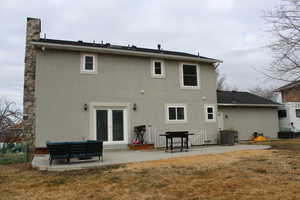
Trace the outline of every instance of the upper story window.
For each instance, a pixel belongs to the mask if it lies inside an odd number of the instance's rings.
[[[151,63],[151,76],[154,78],[164,78],[165,76],[164,62],[161,60],[152,60]]]
[[[300,118],[300,109],[296,109],[295,111],[296,113],[296,117],[299,118]]]
[[[197,64],[183,63],[180,66],[180,82],[181,88],[185,88],[196,89],[200,88],[200,84],[199,67]]]
[[[93,74],[97,73],[97,56],[93,54],[82,54],[81,57],[81,73],[88,73]]]
[[[186,105],[184,104],[167,104],[166,107],[166,114],[167,122],[185,122],[187,121],[186,112]]]
[[[205,108],[206,117],[206,121],[215,121],[215,110],[213,105],[206,105]]]
[[[287,111],[285,110],[278,110],[278,117],[281,118],[286,118],[287,116]]]

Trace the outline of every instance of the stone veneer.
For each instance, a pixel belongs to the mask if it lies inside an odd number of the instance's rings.
[[[35,99],[35,86],[36,58],[37,50],[35,46],[30,42],[33,40],[39,40],[40,38],[41,27],[41,23],[40,19],[32,18],[27,18],[26,40],[25,59],[24,82],[23,110],[24,115],[23,120],[24,118],[24,132],[26,139],[29,144],[29,149],[28,149],[30,157],[32,157],[34,151],[35,141],[35,110],[36,106]]]

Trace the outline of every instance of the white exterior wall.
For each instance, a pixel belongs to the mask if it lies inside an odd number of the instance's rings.
[[[279,121],[280,130],[283,131],[289,131],[300,132],[300,118],[296,117],[296,109],[300,109],[300,102],[285,102],[283,106],[278,109],[281,110],[286,110],[287,116],[286,118],[280,118]],[[293,127],[292,125],[293,122]]]

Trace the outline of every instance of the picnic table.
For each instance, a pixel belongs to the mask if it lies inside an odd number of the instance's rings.
[[[167,152],[169,149],[169,139],[170,141],[170,149],[172,153],[174,148],[173,143],[173,139],[176,138],[180,138],[181,140],[181,144],[180,148],[181,152],[185,149],[188,150],[189,148],[188,144],[188,140],[190,135],[195,135],[192,133],[187,132],[189,131],[174,131],[170,132],[166,132],[165,134],[160,134],[160,136],[165,137],[166,137],[166,144],[165,151]],[[185,141],[184,140],[185,138]],[[185,143],[185,146],[184,144]]]

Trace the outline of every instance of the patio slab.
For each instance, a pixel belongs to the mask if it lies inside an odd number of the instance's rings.
[[[60,171],[77,170],[82,169],[99,167],[111,165],[121,164],[135,162],[139,162],[155,160],[159,160],[178,157],[190,156],[208,154],[213,154],[222,153],[240,150],[254,150],[267,149],[271,147],[267,145],[247,145],[239,144],[241,145],[227,146],[209,146],[193,147],[187,152],[180,152],[168,153],[161,150],[143,151],[121,150],[104,150],[104,156],[103,163],[96,158],[89,160],[81,161],[76,159],[72,159],[70,164],[60,160],[55,160],[51,166],[49,164],[49,155],[36,155],[32,162],[32,166],[38,168],[39,170],[56,171]]]

